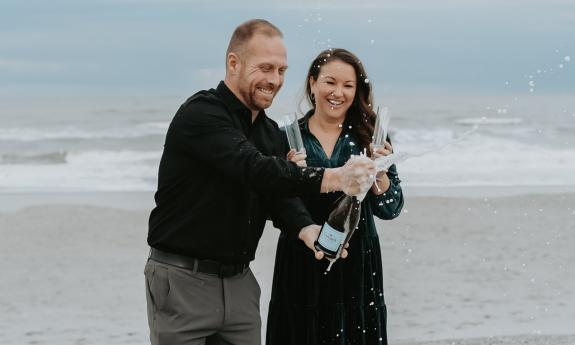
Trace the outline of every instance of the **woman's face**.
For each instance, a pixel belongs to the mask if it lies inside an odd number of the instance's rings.
[[[334,60],[327,63],[320,68],[319,74],[316,81],[311,76],[309,81],[311,91],[315,98],[316,108],[315,115],[324,116],[334,119],[344,120],[347,111],[352,104],[355,96],[357,84],[356,75],[353,66],[340,60]]]

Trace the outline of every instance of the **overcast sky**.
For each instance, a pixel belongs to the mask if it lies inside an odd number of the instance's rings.
[[[2,0],[0,7],[0,98],[33,94],[108,95],[188,95],[199,89],[215,86],[224,74],[224,55],[231,32],[240,23],[251,18],[266,18],[281,28],[287,45],[289,69],[284,92],[293,94],[301,88],[308,65],[318,52],[329,47],[342,47],[351,50],[361,58],[377,91],[394,94],[429,91],[492,94],[528,92],[532,80],[538,93],[575,92],[575,41],[575,1],[553,0],[497,1],[489,0],[427,0],[359,1],[360,5],[338,0],[314,1],[291,0],[282,5],[269,1],[100,0],[60,0],[46,1]]]

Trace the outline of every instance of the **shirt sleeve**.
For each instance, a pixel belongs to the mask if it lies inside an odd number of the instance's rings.
[[[315,223],[314,222],[305,205],[299,197],[294,197],[290,198],[277,198],[272,201],[269,210],[269,214],[274,226],[279,229],[289,237],[296,239],[299,234],[299,231],[304,227]],[[285,128],[281,128],[277,130],[277,145],[279,150],[278,155],[284,157],[289,150],[289,144],[286,135]]]
[[[396,166],[392,165],[387,171],[387,175],[390,181],[390,185],[387,191],[379,195],[375,195],[370,191],[369,195],[374,215],[381,219],[387,220],[396,218],[400,213],[403,207],[404,202],[404,198],[397,171]]]
[[[271,203],[269,211],[270,211],[270,216],[274,226],[279,229],[289,237],[293,238],[297,238],[301,229],[306,226],[313,224],[315,224],[301,199],[297,197],[290,198],[282,198],[274,199]]]
[[[204,104],[200,107],[194,107],[193,102],[179,110],[170,126],[168,135],[172,140],[165,145],[173,145],[184,154],[190,156],[211,167],[217,172],[264,195],[285,196],[291,196],[314,193],[319,193],[324,170],[320,168],[302,168],[291,162],[279,157],[263,155],[247,138],[241,131],[234,127],[231,118],[216,105]]]

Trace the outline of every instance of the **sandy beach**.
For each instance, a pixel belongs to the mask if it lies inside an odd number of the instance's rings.
[[[389,308],[388,331],[391,344],[461,345],[548,344],[559,345],[575,343],[575,243],[575,194],[532,194],[486,197],[460,190],[457,196],[408,196],[404,212],[398,220],[377,222],[383,254],[385,296]],[[147,344],[143,271],[148,249],[146,244],[147,222],[152,193],[113,194],[109,193],[58,195],[30,194],[0,195],[0,257],[2,276],[0,285],[0,344]],[[252,267],[262,287],[261,309],[264,323],[270,291],[277,230],[268,225],[260,243],[257,258]]]

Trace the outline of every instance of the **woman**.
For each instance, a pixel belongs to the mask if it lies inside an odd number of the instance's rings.
[[[267,345],[290,344],[294,345],[337,344],[387,344],[386,325],[386,308],[383,294],[382,271],[380,247],[373,216],[383,219],[391,219],[399,216],[403,203],[403,197],[396,169],[394,165],[386,172],[378,173],[376,181],[362,203],[360,223],[351,240],[347,258],[338,260],[326,275],[327,260],[318,261],[302,241],[281,235],[278,243],[266,336]],[[310,66],[307,79],[306,94],[312,109],[299,121],[307,156],[306,161],[308,166],[321,167],[340,167],[352,156],[366,151],[374,158],[390,154],[392,148],[388,142],[383,148],[372,151],[370,145],[375,119],[372,104],[371,86],[359,59],[351,53],[343,49],[330,49],[320,53]],[[325,222],[334,203],[342,194],[338,192],[302,198],[315,223],[321,224]],[[287,158],[297,162],[298,158],[291,152]]]

